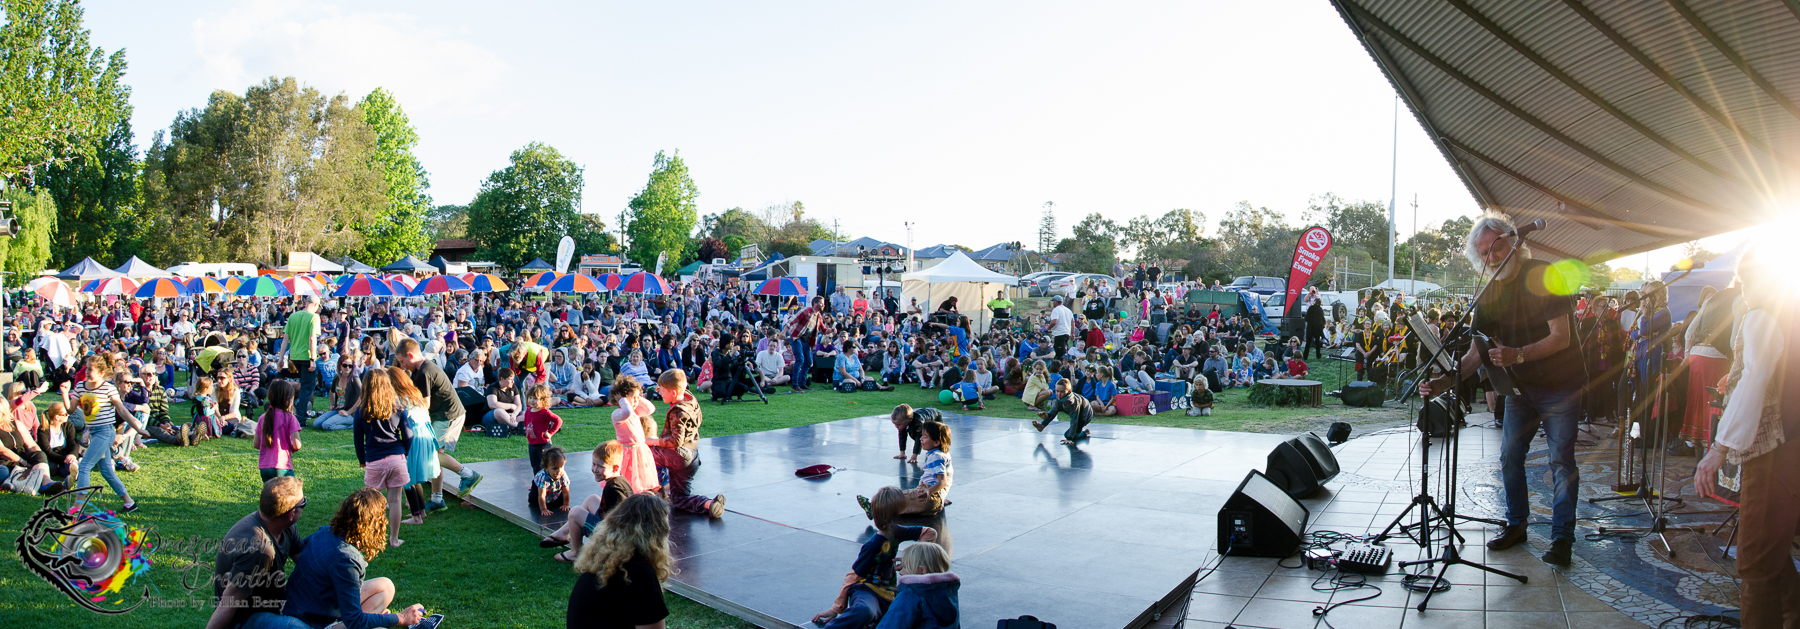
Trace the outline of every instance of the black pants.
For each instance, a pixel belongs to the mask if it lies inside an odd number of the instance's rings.
[[[651,450],[657,466],[666,470],[668,474],[667,490],[672,508],[694,513],[706,513],[711,499],[691,494],[691,480],[700,462],[696,451],[690,448],[669,448],[652,446]]]
[[[1054,358],[1059,360],[1063,357],[1069,346],[1070,336],[1066,334],[1054,336],[1053,342],[1055,351]]]
[[[543,470],[543,455],[545,451],[554,446],[550,443],[542,444],[528,444],[528,454],[530,462],[534,475]]]
[[[1301,354],[1303,359],[1309,356],[1316,358],[1322,356],[1323,346],[1323,336],[1309,335],[1306,341],[1306,346]]]

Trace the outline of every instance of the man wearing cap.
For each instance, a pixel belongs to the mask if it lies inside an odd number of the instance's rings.
[[[296,404],[297,415],[302,422],[311,417],[311,407],[319,372],[314,362],[317,357],[317,341],[319,333],[319,322],[316,314],[318,303],[312,296],[298,296],[299,306],[288,318],[284,328],[288,358],[299,375],[299,389]]]
[[[1053,339],[1054,349],[1054,356],[1061,358],[1067,350],[1073,327],[1074,316],[1071,310],[1065,306],[1063,297],[1059,295],[1052,298],[1053,307],[1049,316],[1051,324],[1050,333]]]

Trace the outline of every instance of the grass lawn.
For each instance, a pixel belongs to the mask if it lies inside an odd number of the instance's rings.
[[[453,627],[560,627],[574,573],[536,545],[536,535],[449,497],[450,509],[431,516],[426,525],[403,528],[404,546],[384,552],[370,563],[369,575],[391,577],[399,588],[398,606],[421,603],[429,610],[444,613]],[[254,510],[260,482],[254,450],[246,439],[221,439],[186,448],[156,446],[133,455],[143,469],[119,475],[143,508],[126,519],[136,526],[152,527],[165,539],[219,537],[237,520]],[[0,615],[16,627],[89,627],[103,622],[125,627],[203,627],[209,612],[211,555],[198,559],[162,554],[147,577],[156,600],[127,615],[103,619],[75,606],[15,560],[0,561]],[[721,406],[705,403],[702,437],[738,434],[886,413],[899,403],[937,406],[935,392],[904,386],[893,392],[838,393],[821,387],[805,395],[773,395],[769,406],[754,402]],[[1363,425],[1394,422],[1405,414],[1394,409],[1351,409],[1334,403],[1315,409],[1277,409],[1249,406],[1244,389],[1221,394],[1214,416],[1193,419],[1179,412],[1140,417],[1097,419],[1102,422],[1207,429],[1289,433],[1317,429],[1337,419]],[[296,455],[296,467],[314,504],[304,514],[299,529],[304,536],[323,526],[342,497],[363,486],[349,431],[326,433],[308,429],[302,433],[304,449]],[[568,448],[588,448],[614,436],[607,409],[559,410],[566,426],[554,441]],[[670,593],[670,627],[692,628],[748,626],[735,618]],[[522,438],[498,440],[472,434],[462,439],[456,457],[465,462],[524,457],[526,445]],[[0,539],[11,540],[42,502],[24,495],[0,495]],[[1025,420],[1033,417],[1016,398],[1003,398],[972,414]],[[819,592],[820,609],[828,605],[832,592]],[[203,585],[193,592],[184,583]]]

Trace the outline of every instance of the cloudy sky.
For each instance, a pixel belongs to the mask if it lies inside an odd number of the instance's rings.
[[[377,86],[394,91],[421,135],[419,150],[437,203],[467,203],[512,151],[532,141],[546,142],[586,168],[585,211],[606,216],[609,225],[644,182],[656,151],[681,151],[699,187],[702,214],[800,200],[813,216],[851,233],[905,243],[909,221],[915,246],[952,242],[977,248],[1004,241],[1034,242],[1042,204],[1054,201],[1062,234],[1090,211],[1118,220],[1185,207],[1205,213],[1212,233],[1218,220],[1240,199],[1281,212],[1298,224],[1309,197],[1330,192],[1351,199],[1389,200],[1395,104],[1392,87],[1324,0],[1140,2],[843,3],[839,2],[405,2],[189,1],[168,3],[89,0],[86,18],[97,46],[127,49],[139,146],[183,109],[200,107],[212,90],[239,91],[269,76],[293,76],[312,87],[357,99]],[[1421,228],[1480,209],[1409,114],[1402,110],[1398,132],[1399,230],[1411,233],[1415,194]],[[1707,241],[1716,251],[1737,243],[1729,234]],[[1676,256],[1659,252],[1649,262],[1663,268]]]

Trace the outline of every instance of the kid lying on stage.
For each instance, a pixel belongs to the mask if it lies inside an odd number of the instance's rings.
[[[909,463],[917,463],[922,447],[922,425],[927,422],[941,421],[942,416],[940,411],[930,408],[914,409],[905,403],[895,407],[891,413],[890,418],[898,432],[900,453],[893,458],[898,459],[907,458],[906,445],[910,436],[914,443]]]

